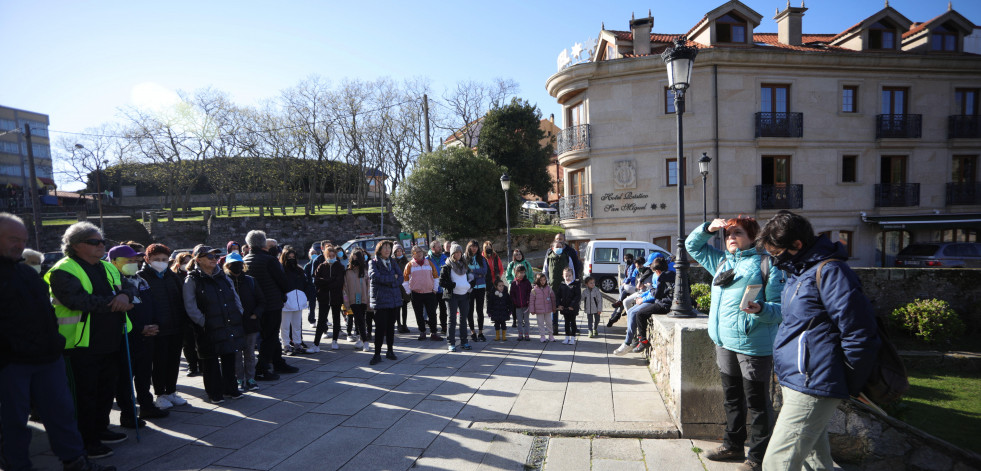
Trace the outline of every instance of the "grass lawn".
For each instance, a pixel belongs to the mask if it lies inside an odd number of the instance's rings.
[[[511,231],[512,235],[545,235],[563,233],[566,231],[560,226],[550,226],[542,226],[531,228],[512,228]]]
[[[335,205],[323,205],[319,209],[315,208],[313,215],[334,215],[336,210],[338,215],[347,215],[347,207],[335,207]],[[239,205],[235,207],[235,211],[230,217],[253,217],[260,216],[256,206],[251,212],[248,206]],[[353,208],[353,214],[377,214],[381,212],[381,207],[366,207],[362,208]],[[297,206],[297,212],[294,214],[291,206],[287,206],[286,216],[304,216],[303,206]],[[191,207],[191,211],[200,211],[212,209],[209,207],[205,206]],[[191,217],[187,218],[175,218],[176,221],[185,221],[200,220],[200,217]],[[229,217],[225,212],[224,212],[216,217],[220,218]],[[274,215],[279,216],[283,215],[277,207]],[[264,215],[268,216],[272,215],[267,207]]]
[[[896,417],[918,428],[963,448],[981,453],[981,382],[981,373],[964,372],[933,368],[932,369],[918,368],[908,370],[911,387],[895,412]]]
[[[76,219],[52,219],[48,220],[42,220],[42,226],[67,226],[79,221]]]

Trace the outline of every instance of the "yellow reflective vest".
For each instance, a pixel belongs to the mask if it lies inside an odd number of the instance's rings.
[[[50,295],[57,319],[59,332],[66,340],[65,349],[82,348],[89,346],[90,330],[87,325],[90,320],[89,313],[71,309],[63,305],[54,297],[52,289]],[[65,257],[58,262],[46,273],[44,278],[50,287],[50,275],[57,270],[62,270],[79,279],[84,290],[89,294],[93,294],[93,287],[91,281],[83,269],[76,261],[69,257]],[[106,273],[107,279],[114,292],[118,292],[121,287],[120,273],[115,266],[108,262],[100,260]],[[132,323],[126,314],[126,332],[132,331]]]

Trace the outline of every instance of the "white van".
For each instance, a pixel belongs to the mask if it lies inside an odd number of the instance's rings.
[[[627,254],[632,254],[635,259],[645,259],[653,252],[662,252],[667,259],[671,258],[670,252],[661,247],[649,242],[641,241],[598,240],[588,242],[581,256],[583,264],[584,276],[592,276],[602,291],[609,293],[617,292],[617,288],[619,283],[618,278],[621,266],[625,266],[622,258]]]

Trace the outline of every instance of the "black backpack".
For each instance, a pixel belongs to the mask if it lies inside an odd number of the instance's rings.
[[[898,401],[909,388],[908,375],[904,363],[895,346],[889,339],[884,326],[884,321],[881,316],[876,315],[877,331],[881,344],[877,356],[877,361],[868,379],[861,392],[870,400],[876,404],[883,405]],[[816,275],[816,282],[820,296],[821,276],[822,269],[828,262],[837,261],[843,261],[836,259],[827,259],[818,264]],[[812,328],[813,319],[807,329]]]

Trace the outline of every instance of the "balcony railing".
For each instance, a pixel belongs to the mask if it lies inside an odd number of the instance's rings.
[[[946,184],[946,205],[981,205],[981,183],[971,182],[973,183],[955,183],[951,182]]]
[[[959,138],[981,138],[981,115],[952,115],[948,117],[948,139]]]
[[[803,113],[779,112],[758,112],[756,115],[756,137],[802,137],[803,119]]]
[[[583,124],[581,125],[568,127],[560,132],[557,139],[557,155],[573,151],[589,149],[589,124]]]
[[[920,138],[922,126],[922,115],[918,114],[882,114],[877,115],[876,128],[876,139],[891,138]]]
[[[803,198],[803,184],[779,184],[781,185],[768,184],[768,185],[756,185],[756,209],[798,209],[802,208]]]
[[[559,217],[561,220],[570,219],[577,219],[592,218],[593,215],[591,202],[592,198],[592,194],[584,194],[582,195],[576,195],[560,198],[559,203]]]
[[[920,183],[884,183],[875,185],[875,207],[900,207],[919,206]]]

